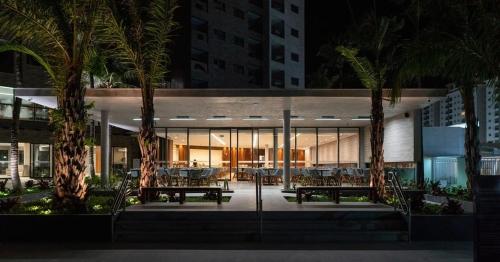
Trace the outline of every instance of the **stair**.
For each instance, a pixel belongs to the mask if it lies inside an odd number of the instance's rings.
[[[406,221],[399,212],[381,211],[324,211],[302,212],[298,211],[282,212],[263,212],[263,241],[286,243],[315,243],[356,241],[354,242],[404,241],[408,238]],[[212,243],[217,242],[226,243],[259,241],[257,218],[256,212],[233,211],[174,212],[143,211],[139,212],[122,212],[115,223],[114,230],[115,242],[139,242]]]

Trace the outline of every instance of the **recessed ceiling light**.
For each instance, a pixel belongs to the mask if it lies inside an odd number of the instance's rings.
[[[189,117],[191,116],[178,116],[174,118],[170,118],[169,120],[174,121],[192,121],[197,119],[193,118]]]
[[[363,121],[370,120],[370,117],[368,116],[358,116],[357,118],[353,118],[350,120],[359,121]]]
[[[315,120],[320,121],[337,121],[342,119],[336,118],[334,117],[336,116],[321,116],[320,118],[316,118]]]
[[[143,119],[141,118],[133,118],[133,121],[140,121]],[[159,121],[161,119],[156,117],[152,119],[155,121]]]
[[[224,116],[212,116],[211,118],[207,118],[206,120],[211,121],[225,121],[232,120],[232,118]]]
[[[241,120],[252,121],[257,121],[270,120],[267,118],[265,118],[261,116],[250,116],[247,118],[245,118]]]

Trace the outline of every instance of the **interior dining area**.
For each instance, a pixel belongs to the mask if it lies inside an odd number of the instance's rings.
[[[221,180],[237,181],[250,179],[244,171],[249,168],[265,168],[282,169],[284,164],[284,137],[282,128],[225,128],[221,129],[213,128],[157,128],[157,133],[159,137],[160,159],[160,165],[167,168],[215,168],[219,170],[217,177]],[[365,167],[360,161],[360,128],[291,128],[290,139],[290,167],[298,169],[305,168],[354,168]]]

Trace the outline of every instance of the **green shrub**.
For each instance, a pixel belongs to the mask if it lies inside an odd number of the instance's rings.
[[[447,197],[447,202],[442,204],[441,207],[441,213],[444,214],[448,214],[452,215],[463,214],[464,212],[464,208],[463,210],[461,202]]]
[[[90,196],[87,200],[87,209],[89,213],[95,213],[99,214],[110,213],[112,204],[113,204],[114,198],[109,196]]]

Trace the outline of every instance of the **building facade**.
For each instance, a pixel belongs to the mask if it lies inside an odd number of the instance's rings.
[[[495,88],[490,86],[477,87],[475,91],[475,110],[479,125],[479,137],[481,143],[497,143],[500,139],[500,103],[497,102]],[[424,127],[439,127],[454,126],[465,127],[464,108],[461,96],[458,89],[452,89],[446,96],[446,97],[437,102],[430,104],[423,108],[422,112],[423,116],[422,119]]]
[[[171,80],[170,85],[174,88],[258,88],[303,89],[305,85],[304,72],[305,59],[304,54],[304,0],[251,0],[239,1],[217,0],[188,0],[181,2],[177,14],[180,28],[177,32],[173,49]]]

